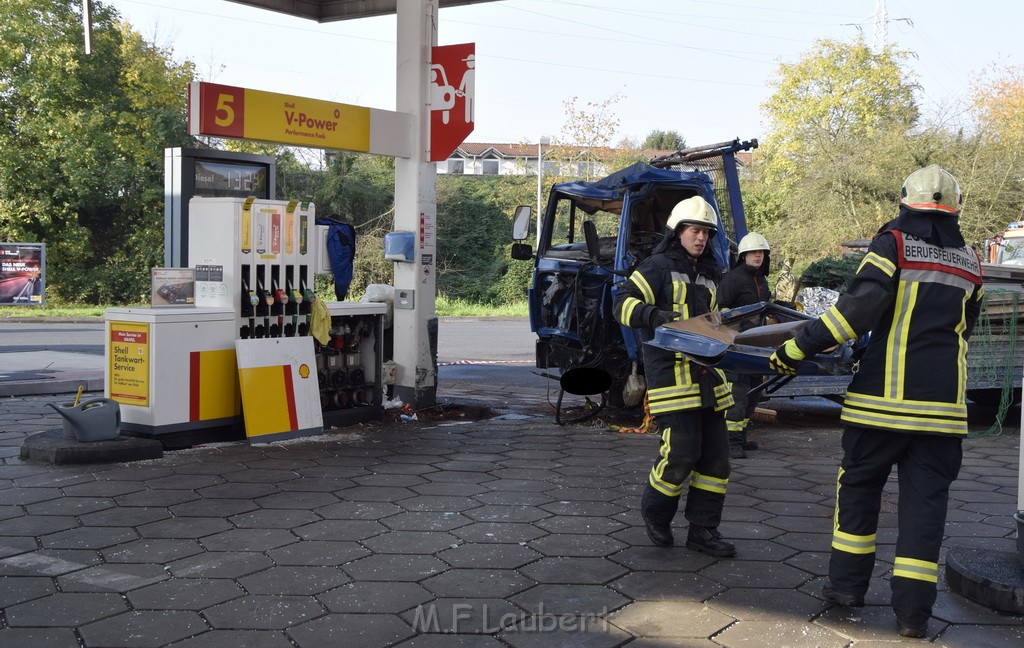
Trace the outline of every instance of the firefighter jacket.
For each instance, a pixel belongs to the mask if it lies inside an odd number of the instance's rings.
[[[619,323],[637,330],[642,343],[653,338],[651,316],[659,310],[680,312],[682,320],[716,310],[716,284],[719,272],[709,248],[697,260],[690,256],[676,240],[672,240],[664,249],[645,259],[627,279],[618,284],[614,312]],[[641,344],[648,388],[648,401],[651,414],[658,415],[676,411],[712,407],[716,410],[724,410],[733,403],[730,387],[721,369],[699,366],[678,353]]]
[[[868,332],[872,334],[846,395],[841,418],[850,425],[905,432],[962,436],[967,434],[966,384],[968,339],[980,312],[983,291],[979,256],[969,247],[942,247],[894,228],[877,234],[847,290],[832,307],[796,335],[795,343],[808,356]]]
[[[769,301],[771,296],[768,284],[763,271],[766,260],[761,267],[754,268],[741,261],[726,273],[719,284],[717,295],[719,306],[724,309],[750,305],[756,303]]]

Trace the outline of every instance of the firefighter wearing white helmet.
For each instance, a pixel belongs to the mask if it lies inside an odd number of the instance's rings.
[[[763,235],[752,232],[747,234],[740,240],[737,250],[737,259],[730,271],[726,273],[719,286],[718,299],[720,308],[734,308],[773,300],[766,278],[770,269],[769,244]],[[758,444],[747,439],[747,429],[756,406],[760,399],[760,392],[752,391],[763,382],[762,376],[750,374],[735,374],[730,372],[726,375],[731,384],[734,403],[725,414],[729,439],[731,459],[746,459],[746,450],[757,450]],[[754,326],[752,321],[746,328]]]
[[[736,554],[734,545],[724,540],[718,530],[729,476],[728,440],[724,412],[734,401],[723,371],[698,365],[684,357],[676,358],[676,353],[641,344],[648,387],[648,402],[651,414],[656,417],[662,434],[660,449],[639,504],[649,538],[658,546],[674,545],[671,526],[684,486],[687,490],[684,514],[689,524],[686,547],[722,558]],[[718,230],[718,216],[713,206],[700,195],[677,202],[666,220],[666,237],[617,290],[614,314],[619,323],[637,330],[640,341],[651,340],[656,327],[676,319],[686,319],[717,310],[717,284],[720,273],[709,243]]]
[[[794,373],[801,359],[870,331],[870,339],[846,394],[841,416],[846,425],[842,441],[844,453],[839,473],[828,583],[822,593],[829,602],[845,606],[862,607],[875,562],[877,520],[882,491],[894,464],[898,466],[899,481],[898,534],[890,583],[892,604],[901,636],[924,637],[936,597],[940,553],[950,485],[958,475],[962,458],[961,439],[967,435],[966,376],[968,340],[979,315],[983,293],[979,257],[965,242],[959,229],[960,193],[955,177],[935,165],[911,173],[902,187],[899,216],[883,226],[875,236],[862,263],[837,303],[778,349],[769,361],[778,372]]]

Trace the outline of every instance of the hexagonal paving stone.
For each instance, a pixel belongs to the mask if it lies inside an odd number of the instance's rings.
[[[7,648],[80,648],[80,643],[73,630],[60,628],[7,628],[0,630],[0,646]]]
[[[191,517],[189,518],[172,518],[143,525],[138,528],[141,535],[148,538],[169,538],[194,539],[212,535],[233,528],[228,521],[218,518],[211,517],[205,518]]]
[[[520,544],[464,544],[442,551],[437,556],[454,567],[503,569],[508,568],[513,569],[527,564],[541,558],[542,554]]]
[[[805,572],[785,564],[766,562],[742,561],[721,561],[708,567],[700,572],[702,576],[720,583],[728,587],[760,587],[768,589],[793,589],[810,580],[812,576]]]
[[[314,492],[323,493],[333,493],[339,491],[343,491],[356,485],[351,479],[336,477],[303,475],[301,479],[277,483],[277,485],[282,492],[303,493],[310,493]]]
[[[45,535],[76,528],[78,524],[74,517],[51,515],[26,515],[21,517],[0,521],[0,536],[28,536],[32,537]]]
[[[169,563],[166,567],[174,577],[215,578],[236,578],[262,570],[273,565],[271,559],[261,553],[249,552],[216,552],[212,551]]]
[[[357,502],[397,502],[417,495],[414,491],[406,488],[383,486],[357,486],[344,491],[344,499],[348,501]]]
[[[387,531],[386,527],[374,521],[362,520],[357,521],[341,520],[325,520],[293,529],[294,534],[305,540],[352,541],[362,540]]]
[[[25,505],[43,501],[60,498],[65,495],[57,488],[11,488],[13,489],[0,490],[0,504],[7,505]]]
[[[356,542],[304,541],[301,541],[265,552],[276,564],[285,565],[338,566],[369,555],[370,551]]]
[[[647,601],[633,603],[611,614],[608,618],[612,624],[637,637],[682,637],[705,638],[714,635],[734,622],[733,618],[695,602],[683,600],[673,601]]]
[[[259,507],[253,502],[241,499],[210,498],[208,499],[200,499],[172,506],[168,509],[176,517],[219,517],[226,518],[255,510]]]
[[[390,531],[386,533],[361,541],[363,545],[377,553],[404,554],[433,554],[460,544],[459,539],[449,533],[443,532],[401,531]]]
[[[102,564],[58,577],[58,584],[64,592],[125,592],[159,582],[170,578],[161,565],[155,564],[122,564],[110,565]]]
[[[651,601],[676,600],[682,591],[686,593],[687,598],[699,601],[710,597],[724,590],[722,585],[696,574],[685,572],[634,571],[612,582],[609,586],[632,599],[639,601]]]
[[[542,584],[527,590],[509,598],[511,602],[526,610],[528,614],[535,615],[593,614],[602,615],[630,603],[628,598],[603,585],[560,584],[554,585]]]
[[[78,516],[110,508],[115,505],[113,500],[108,498],[82,497],[66,497],[58,499],[27,505],[24,510],[30,515],[63,515]]]
[[[49,627],[74,627],[116,614],[127,611],[127,607],[119,595],[110,593],[56,593],[49,596],[13,606],[5,610],[8,626]]]
[[[459,597],[478,598],[497,597],[504,598],[531,586],[534,584],[512,569],[482,569],[454,568],[425,580],[422,585],[440,597]]]
[[[133,529],[124,527],[80,527],[41,537],[40,542],[44,548],[65,549],[101,549],[137,539],[139,537]]]
[[[260,507],[266,509],[311,509],[339,502],[338,498],[328,492],[300,492],[288,491],[262,497],[254,500]]]
[[[553,533],[562,534],[592,534],[607,535],[626,527],[624,523],[605,517],[570,516],[554,516],[536,522],[536,525]]]
[[[414,555],[406,556],[386,554],[369,556],[344,565],[343,569],[356,580],[377,581],[401,581],[416,582],[433,575],[440,573],[449,568],[447,564],[431,556],[418,556]]]
[[[258,510],[231,517],[229,521],[236,526],[242,528],[269,528],[288,529],[312,523],[321,519],[317,514],[307,510],[275,509],[271,510]]]
[[[79,630],[87,645],[106,646],[113,648],[159,648],[173,642],[193,635],[206,629],[207,625],[197,613],[185,611],[168,610],[164,611],[133,611],[83,626]]]
[[[204,498],[239,499],[248,500],[278,492],[277,486],[272,483],[225,483],[200,489],[196,491]]]
[[[452,534],[468,542],[497,543],[514,543],[527,542],[548,535],[548,532],[530,524],[516,523],[503,523],[480,522],[453,529]]]
[[[609,516],[624,512],[628,509],[612,502],[576,501],[560,500],[541,505],[542,508],[556,515],[602,516]]]
[[[204,614],[212,626],[219,629],[284,629],[322,615],[324,610],[309,596],[271,596],[251,595],[208,608]]]
[[[403,509],[397,505],[387,502],[342,501],[338,503],[316,508],[314,512],[323,518],[328,519],[369,520],[378,520],[394,514],[400,513]]]
[[[293,644],[282,631],[230,630],[210,630],[194,637],[172,644],[170,648],[232,648],[236,647],[255,648],[294,648]]]
[[[190,610],[199,611],[244,595],[245,591],[234,582],[227,579],[200,579],[175,578],[127,593],[127,597],[135,609],[172,610]]]
[[[195,540],[187,539],[141,539],[102,550],[101,554],[107,563],[144,563],[148,562],[161,564],[200,553],[204,551],[203,547]]]
[[[426,634],[417,636],[396,645],[396,648],[505,648],[509,645],[493,637],[482,635],[466,635]]]
[[[424,484],[411,486],[410,490],[425,496],[456,497],[468,497],[484,493],[489,489],[479,483],[435,481],[444,473],[432,473],[426,477],[436,479]]]
[[[52,579],[43,577],[0,577],[0,609],[52,594],[56,591]]]
[[[479,502],[470,497],[460,496],[420,495],[402,501],[401,507],[407,511],[428,511],[459,512],[480,506]]]
[[[199,499],[200,495],[192,490],[142,490],[113,498],[119,506],[146,507],[168,507]]]
[[[440,598],[403,613],[402,617],[419,633],[467,634],[472,633],[491,634],[502,630],[521,622],[526,612],[503,599],[453,598]]]
[[[149,480],[145,482],[149,489],[162,489],[193,490],[219,484],[224,483],[224,479],[217,475],[205,474],[193,474],[189,475],[173,474],[172,475]]]
[[[785,646],[793,648],[842,648],[849,645],[849,640],[827,629],[812,623],[781,623],[777,620],[766,620],[764,621],[743,621],[735,623],[715,637],[716,641],[731,648],[762,648],[766,646]]]
[[[522,623],[522,628],[514,628],[497,635],[501,640],[514,648],[545,648],[551,646],[582,648],[617,648],[624,645],[631,638],[628,634],[599,618],[589,617],[547,615],[536,617],[527,617]],[[674,643],[671,648],[685,648],[678,643]],[[631,648],[636,643],[630,643]]]
[[[453,529],[471,524],[472,520],[460,513],[452,512],[405,512],[384,519],[380,522],[390,529],[412,531],[449,531]]]
[[[95,497],[114,497],[134,492],[145,490],[146,486],[142,482],[110,480],[111,481],[98,481],[74,485],[64,489],[64,494],[68,496]]]
[[[83,550],[72,550],[45,549],[36,551],[27,551],[0,560],[0,576],[55,576],[79,570],[91,565],[99,563],[100,559],[95,551]]]
[[[137,526],[172,517],[166,508],[138,507],[119,507],[84,515],[79,518],[83,525],[100,527]]]
[[[740,621],[763,620],[777,619],[781,616],[795,618],[810,619],[824,608],[821,600],[798,591],[785,589],[737,588],[732,588],[724,591],[704,604]]]
[[[627,546],[623,543],[608,537],[578,534],[557,534],[544,537],[530,542],[528,546],[549,556],[610,556]]]
[[[539,583],[556,584],[562,583],[597,584],[606,583],[627,573],[626,569],[620,565],[603,558],[576,557],[572,558],[561,557],[553,558],[549,557],[542,559],[520,568],[518,572]]]
[[[325,646],[333,646],[350,645],[362,648],[382,648],[414,635],[412,629],[397,617],[390,615],[358,614],[331,614],[287,630],[287,634],[293,639],[300,648],[321,648]]]
[[[434,599],[434,594],[415,583],[389,582],[353,582],[318,595],[317,599],[333,613],[399,613],[415,607]]]
[[[868,605],[863,608],[830,607],[815,620],[815,624],[856,641],[881,641],[898,639],[897,627],[892,609],[888,606]],[[928,625],[928,637],[931,638],[939,634],[947,627],[944,623],[932,618]]]
[[[1019,624],[1012,626],[958,625],[945,630],[941,638],[943,645],[950,646],[1018,646],[1024,643],[1024,625]]]
[[[238,581],[250,594],[287,595],[316,595],[351,581],[346,573],[337,568],[318,566],[278,566],[238,579]]]
[[[243,529],[235,529],[214,535],[205,537],[201,539],[202,544],[210,551],[265,551],[288,545],[300,541],[291,530],[284,529],[241,528]]]
[[[7,575],[11,573],[4,559],[29,552],[37,548],[36,538],[29,536],[7,537],[0,537],[0,575]]]
[[[261,469],[249,469],[247,470],[229,473],[223,476],[226,481],[238,483],[273,483],[299,479],[301,475],[289,470]]]
[[[485,522],[534,522],[550,516],[547,512],[536,508],[521,506],[506,506],[487,505],[465,512],[466,516],[475,520]]]

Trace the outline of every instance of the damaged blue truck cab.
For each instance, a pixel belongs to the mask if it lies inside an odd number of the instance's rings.
[[[534,260],[534,273],[528,296],[531,329],[536,333],[536,366],[558,380],[564,392],[583,395],[606,394],[611,405],[636,404],[623,391],[631,375],[643,375],[640,342],[634,330],[619,325],[613,317],[612,304],[619,286],[664,237],[667,218],[677,202],[698,194],[714,206],[719,216],[719,234],[710,241],[720,268],[727,269],[730,258],[730,239],[734,241],[747,233],[736,171],[735,152],[757,147],[757,141],[735,141],[689,149],[633,165],[597,180],[565,182],[552,186],[544,213],[540,216],[536,255],[526,242],[532,213],[529,207],[518,208],[513,228],[513,258]],[[717,192],[711,175],[722,178],[726,186]],[[718,201],[721,195],[729,203],[723,211]]]

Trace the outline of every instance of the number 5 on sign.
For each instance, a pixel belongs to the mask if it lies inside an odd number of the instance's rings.
[[[191,83],[189,87],[189,132],[236,138],[244,138],[245,112],[245,88],[207,83]]]

